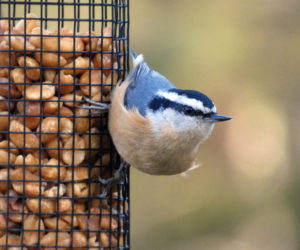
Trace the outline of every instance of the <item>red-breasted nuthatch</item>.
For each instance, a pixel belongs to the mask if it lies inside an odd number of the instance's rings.
[[[143,55],[137,55],[131,50],[134,68],[124,81],[119,83],[115,88],[112,94],[111,104],[109,110],[109,130],[114,144],[117,150],[123,159],[132,166],[146,173],[154,175],[171,175],[183,173],[198,166],[196,163],[196,159],[200,144],[209,137],[214,127],[215,122],[225,121],[231,119],[230,117],[219,115],[213,102],[205,94],[192,90],[182,90],[177,88],[166,78],[157,72],[151,69],[144,60]],[[96,103],[87,99],[86,101],[97,106],[84,106],[101,110],[108,108],[102,103]]]
[[[182,173],[196,166],[195,160],[201,143],[209,137],[213,129],[215,122],[225,121],[232,118],[223,116],[217,114],[215,105],[207,96],[199,92],[192,90],[182,90],[175,87],[170,81],[160,74],[150,68],[144,60],[143,55],[137,55],[131,50],[134,68],[125,80],[117,85],[113,91],[109,115],[109,130],[114,144],[117,150],[123,159],[132,166],[146,173],[154,175],[172,175]]]

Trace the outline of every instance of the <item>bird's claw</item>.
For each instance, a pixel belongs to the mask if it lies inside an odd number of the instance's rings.
[[[86,103],[90,104],[92,105],[85,105],[77,106],[77,107],[85,109],[87,109],[91,110],[93,115],[97,115],[102,114],[108,112],[110,105],[108,104],[95,101],[92,100],[86,97],[83,97],[83,101]]]
[[[120,164],[120,167],[114,173],[112,177],[105,179],[98,177],[98,181],[104,186],[104,190],[101,194],[97,195],[99,199],[100,198],[106,198],[108,193],[114,185],[116,185],[121,181],[125,179],[125,174],[123,170],[125,169],[126,165],[125,161]]]

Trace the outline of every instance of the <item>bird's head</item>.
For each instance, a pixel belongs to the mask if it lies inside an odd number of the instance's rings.
[[[219,115],[217,113],[216,107],[209,97],[202,93],[192,90],[183,90],[174,88],[167,91],[158,91],[151,101],[148,106],[147,114],[157,131],[158,131],[162,124],[170,123],[168,124],[179,131],[193,131],[197,137],[197,134],[205,140],[210,134],[215,123],[231,119],[230,117]]]

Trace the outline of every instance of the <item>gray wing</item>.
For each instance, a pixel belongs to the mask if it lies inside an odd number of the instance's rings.
[[[124,100],[124,104],[128,109],[137,108],[141,115],[145,116],[148,105],[158,91],[164,90],[167,91],[175,87],[169,80],[157,72],[152,70],[144,60],[137,66],[129,76],[131,82],[126,91]]]

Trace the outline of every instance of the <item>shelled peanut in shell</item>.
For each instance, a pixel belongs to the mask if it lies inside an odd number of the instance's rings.
[[[118,61],[114,53],[120,45],[112,41],[111,29],[107,27],[102,30],[102,35],[97,35],[96,32],[75,33],[66,28],[52,31],[43,29],[37,16],[31,12],[25,20],[20,20],[13,28],[6,19],[0,20],[0,249],[5,249],[6,244],[24,245],[24,249],[50,249],[57,244],[67,249],[72,246],[82,249],[98,249],[107,246],[122,246],[123,242],[122,236],[123,223],[117,216],[120,211],[124,213],[129,209],[126,201],[117,201],[118,193],[112,190],[112,196],[116,199],[100,200],[95,197],[101,192],[97,177],[101,175],[108,178],[111,174],[111,170],[105,167],[109,165],[112,158],[109,151],[111,145],[108,134],[102,133],[101,121],[90,116],[89,111],[80,107],[83,95],[96,101],[109,102],[111,87],[118,79],[117,68],[122,68],[123,58]],[[93,169],[88,167],[92,161]]]

